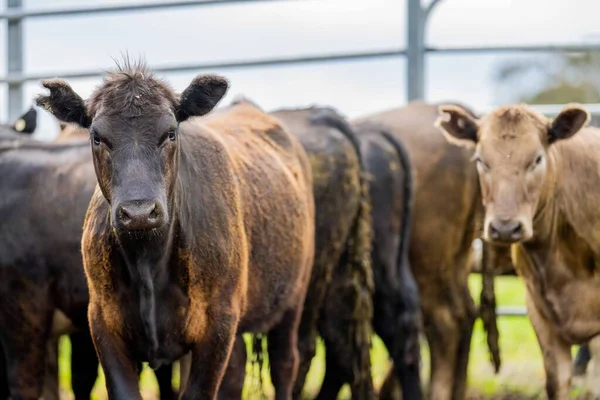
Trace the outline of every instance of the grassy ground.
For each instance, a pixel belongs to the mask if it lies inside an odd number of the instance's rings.
[[[494,374],[489,358],[484,332],[480,320],[476,323],[472,343],[469,367],[469,393],[473,398],[486,397],[501,393],[511,393],[518,394],[519,398],[543,398],[544,380],[542,360],[533,329],[527,318],[521,317],[503,317],[499,319],[500,345],[502,360],[502,367],[498,375]],[[516,277],[502,277],[497,279],[496,293],[499,306],[524,305],[524,291],[522,283]],[[379,387],[386,375],[389,364],[388,356],[384,346],[378,338],[374,338],[372,353],[374,384]],[[320,344],[307,379],[307,393],[316,394],[322,380],[324,369],[324,351]],[[61,341],[60,358],[60,369],[61,387],[65,389],[65,398],[70,398],[70,371],[69,364],[70,344],[66,338]],[[157,386],[151,370],[146,369],[142,375],[142,390],[145,399],[156,399]],[[249,371],[245,397],[255,398],[257,393],[257,378]],[[480,290],[480,275],[473,275],[469,282],[473,298],[478,301]],[[107,399],[102,375],[96,384],[93,395],[93,399]],[[423,341],[422,351],[423,361],[423,376],[426,381],[429,373],[429,357],[426,342]],[[349,398],[349,392],[345,387],[339,398]],[[273,393],[269,383],[263,388],[268,394]],[[577,395],[582,389],[575,386],[573,395]],[[178,378],[176,373],[173,384],[177,384]]]

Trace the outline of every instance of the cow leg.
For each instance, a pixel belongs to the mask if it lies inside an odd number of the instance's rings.
[[[600,336],[596,336],[596,337],[590,340],[588,344],[589,351],[593,357],[591,358],[592,362],[591,369],[588,374],[587,381],[587,391],[590,398],[596,399],[600,399]]]
[[[197,334],[200,340],[192,346],[192,362],[187,385],[182,391],[181,400],[210,399],[215,399],[219,390],[236,337],[237,326],[239,319],[237,315],[220,312],[207,312],[207,321],[215,321],[206,327],[205,331]]]
[[[458,351],[460,336],[460,329],[457,322],[449,308],[450,304],[438,304],[431,310],[424,310],[425,331],[430,349],[431,368],[431,372],[428,397],[433,400],[447,400],[451,399],[452,394],[457,351]]]
[[[303,312],[298,333],[299,366],[298,371],[297,378],[294,385],[293,394],[293,399],[300,399],[304,388],[305,380],[316,352],[317,326],[319,308],[313,303],[312,297],[318,297],[313,293],[315,289],[309,288],[308,292],[311,296],[311,300],[307,298]]]
[[[370,350],[372,334],[373,304],[373,294],[369,283],[371,271],[349,257],[349,250],[345,250],[335,271],[324,302],[318,324],[318,330],[325,343],[326,355],[326,368],[324,380],[317,399],[336,399],[341,388],[345,383],[349,383],[353,399],[368,399],[373,398],[374,394],[371,372],[370,357]],[[356,238],[353,243],[357,243],[362,239]],[[364,254],[357,250],[356,254]]]
[[[293,386],[297,375],[299,360],[297,337],[298,327],[300,322],[302,306],[295,309],[288,310],[283,316],[279,324],[268,333],[268,350],[270,365],[271,377],[275,390],[275,398],[279,400],[292,399]]]
[[[420,352],[418,337],[418,324],[413,313],[403,313],[404,306],[396,307],[399,302],[382,294],[377,294],[375,301],[374,324],[375,330],[386,346],[393,361],[393,366],[381,391],[381,396],[391,398],[394,394],[387,392],[395,389],[396,384],[390,380],[397,380],[399,384],[405,399],[418,399],[422,398],[419,368]]]
[[[229,360],[229,363],[219,390],[218,397],[220,400],[241,399],[243,390],[246,372],[245,369],[246,367],[247,355],[245,343],[242,335],[237,335]]]
[[[454,382],[452,399],[464,399],[466,394],[467,378],[469,356],[472,336],[475,321],[477,317],[477,312],[476,307],[471,297],[465,280],[464,282],[462,306],[465,308],[461,314],[465,317],[458,321],[460,329],[454,376]]]
[[[71,365],[72,387],[75,399],[78,400],[89,399],[98,375],[98,360],[91,336],[88,330],[85,330],[73,333],[69,335],[71,343]]]
[[[526,297],[527,311],[537,336],[542,353],[546,375],[546,387],[547,395],[550,400],[565,399],[569,399],[569,394],[571,379],[571,345],[564,340],[554,328],[550,322],[541,314],[527,292]]]
[[[107,392],[111,400],[142,400],[139,388],[138,368],[135,361],[129,351],[129,348],[121,336],[110,331],[106,325],[101,311],[95,307],[94,303],[90,303],[89,310],[89,318],[92,338],[102,367],[105,374]]]
[[[180,378],[179,393],[181,394],[188,383],[190,374],[191,368],[192,357],[190,352],[185,355],[179,359],[180,371]]]
[[[335,400],[342,387],[349,378],[350,374],[346,372],[347,366],[340,366],[338,354],[334,349],[337,344],[324,338],[326,357],[326,367],[325,374],[322,386],[315,400]]]
[[[392,364],[380,389],[379,396],[379,400],[401,400],[402,398],[400,383],[398,379],[398,373],[393,364]]]
[[[46,349],[51,327],[53,311],[52,303],[48,301],[48,295],[49,287],[31,286],[25,285],[20,292],[15,294],[10,302],[5,301],[1,304],[3,315],[6,319],[1,320],[0,333],[0,340],[4,353],[5,363],[10,391],[10,397],[14,400],[37,400],[42,394],[45,372]]]
[[[10,394],[9,384],[7,378],[7,371],[4,352],[0,342],[0,400],[6,400],[9,398]]]
[[[341,387],[346,383],[351,383],[352,397],[358,399],[371,399],[374,395],[370,365],[371,322],[372,314],[371,305],[372,301],[371,294],[359,285],[353,277],[345,275],[339,275],[333,278],[319,323],[319,332],[324,340],[326,352],[326,368],[325,375],[321,389],[317,397],[318,400],[336,399]]]
[[[157,381],[159,388],[160,400],[175,400],[177,397],[177,395],[173,389],[172,384],[172,374],[173,364],[167,364],[161,366],[154,371]]]
[[[573,376],[582,376],[586,374],[587,366],[591,358],[589,346],[587,343],[580,346],[577,353],[574,361],[573,370]]]
[[[53,337],[48,340],[46,346],[45,367],[45,371],[43,389],[43,400],[59,400],[59,384],[58,357],[59,337]]]

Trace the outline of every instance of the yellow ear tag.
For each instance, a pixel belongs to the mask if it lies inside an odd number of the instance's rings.
[[[15,125],[15,129],[19,132],[23,131],[24,130],[26,126],[26,121],[25,123],[24,119],[20,119],[16,121]]]

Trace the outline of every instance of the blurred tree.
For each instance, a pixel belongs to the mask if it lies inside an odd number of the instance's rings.
[[[547,57],[515,60],[501,64],[495,72],[494,79],[506,93],[510,102],[525,102],[531,104],[562,104],[571,102],[588,103],[600,103],[600,52],[583,52],[581,53],[555,54]],[[531,84],[532,80],[535,84]]]

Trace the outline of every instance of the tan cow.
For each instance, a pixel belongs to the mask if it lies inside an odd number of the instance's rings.
[[[467,261],[473,239],[476,235],[475,218],[481,207],[481,203],[476,170],[470,160],[474,151],[450,145],[433,125],[438,115],[437,106],[420,102],[414,102],[402,108],[390,110],[354,121],[355,123],[368,122],[385,125],[389,131],[400,139],[408,151],[413,165],[415,194],[409,254],[411,266],[420,291],[425,331],[431,352],[431,374],[428,397],[435,400],[460,399],[465,398],[467,367],[473,324],[478,313],[469,292],[467,281],[470,266]]]
[[[485,209],[483,238],[490,243],[513,244],[513,261],[518,274],[525,280],[528,311],[542,350],[546,374],[546,388],[549,399],[568,399],[571,376],[571,344],[585,342],[600,333],[600,279],[598,257],[600,250],[600,129],[584,128],[589,118],[588,112],[576,105],[568,106],[552,121],[524,105],[502,107],[478,120],[453,106],[441,106],[440,113],[447,114],[436,123],[452,142],[475,149],[475,155]]]
[[[85,139],[85,138],[89,138],[89,133],[88,129],[82,128],[74,124],[60,122],[60,131],[55,140],[57,142]]]

